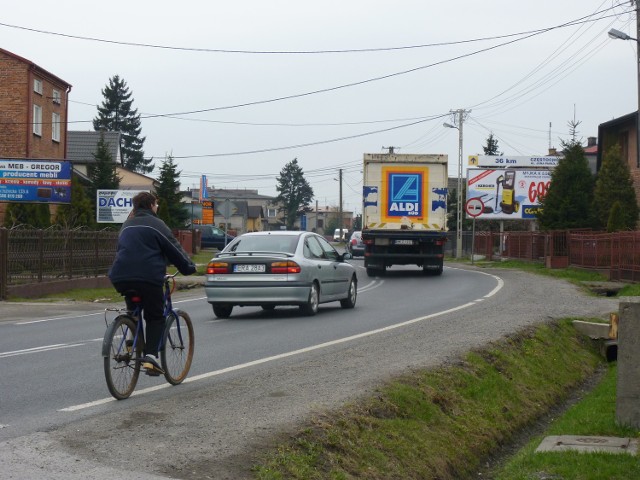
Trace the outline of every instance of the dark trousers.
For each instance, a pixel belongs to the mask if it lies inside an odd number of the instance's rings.
[[[163,287],[141,282],[117,282],[113,284],[116,290],[125,297],[127,308],[132,311],[135,307],[130,300],[131,293],[134,292],[141,297],[144,318],[146,324],[145,333],[145,354],[149,354],[158,356],[158,349],[164,329],[165,320],[164,317]]]

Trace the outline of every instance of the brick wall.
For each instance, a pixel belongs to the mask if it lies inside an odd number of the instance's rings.
[[[0,51],[0,121],[2,125],[0,132],[0,157],[8,157],[25,158],[27,153],[27,124],[29,120],[28,79],[28,65]]]

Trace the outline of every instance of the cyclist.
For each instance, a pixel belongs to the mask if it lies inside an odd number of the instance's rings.
[[[146,324],[144,357],[141,364],[149,375],[159,375],[163,373],[158,357],[158,348],[164,328],[163,284],[167,265],[173,263],[183,275],[190,275],[196,271],[196,266],[175,238],[169,228],[157,215],[158,203],[155,195],[148,192],[141,192],[132,197],[133,212],[123,224],[119,233],[116,256],[109,273],[109,277],[116,290],[123,295],[127,292],[134,291],[140,295]],[[128,309],[133,310],[130,298],[125,296]]]

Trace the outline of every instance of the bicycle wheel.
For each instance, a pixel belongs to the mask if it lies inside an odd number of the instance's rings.
[[[128,398],[134,390],[140,373],[142,352],[144,348],[142,338],[138,337],[137,346],[133,347],[137,324],[129,315],[120,315],[111,323],[106,332],[103,342],[104,372],[107,385],[112,396],[119,400]]]
[[[174,385],[180,384],[186,377],[188,373],[192,362],[194,350],[194,330],[190,317],[186,312],[179,310],[175,310],[167,316],[161,351],[161,361],[164,375],[168,382]]]

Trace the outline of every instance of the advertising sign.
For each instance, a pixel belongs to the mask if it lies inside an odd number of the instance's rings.
[[[71,175],[72,171],[71,162],[67,161],[47,160],[0,159],[0,202],[47,203],[71,203]]]
[[[207,225],[214,225],[214,202],[209,200],[204,200],[201,202],[202,206],[202,224]]]
[[[98,223],[123,223],[128,217],[133,208],[132,199],[135,195],[143,191],[149,190],[97,190],[97,196],[96,211]]]
[[[468,157],[468,162],[470,167],[491,167],[496,168],[519,167],[532,167],[555,168],[558,164],[561,157],[555,156],[499,156],[477,155],[472,155]]]
[[[480,220],[535,219],[540,207],[540,198],[544,196],[549,186],[551,179],[551,171],[546,169],[533,170],[519,169],[467,169],[467,203],[472,199],[479,199],[483,205],[483,209],[481,213],[474,215]]]
[[[395,222],[404,217],[408,217],[423,221],[427,221],[428,210],[424,207],[428,206],[426,195],[427,189],[421,187],[428,184],[428,169],[424,167],[401,167],[382,167],[382,198],[386,200],[383,208],[382,221]]]

